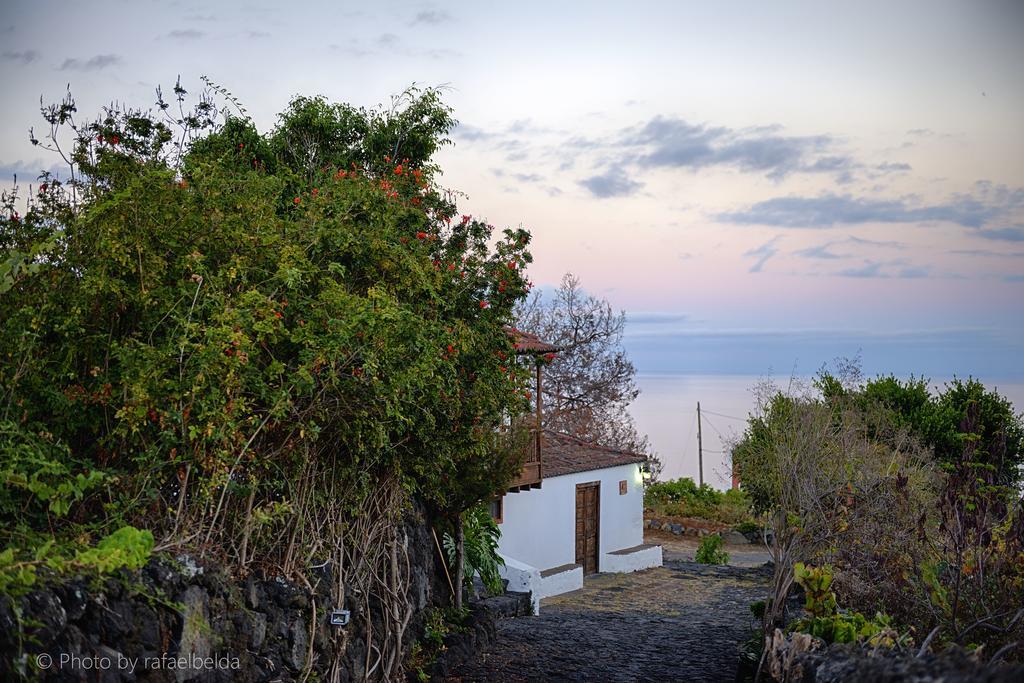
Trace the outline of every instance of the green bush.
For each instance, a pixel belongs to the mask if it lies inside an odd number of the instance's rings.
[[[790,627],[789,631],[809,634],[828,643],[844,643],[865,642],[869,645],[889,647],[909,645],[912,641],[908,632],[901,633],[894,628],[891,618],[879,612],[870,620],[858,612],[838,609],[835,593],[831,589],[833,572],[830,566],[816,567],[807,566],[798,562],[794,566],[794,579],[805,591],[805,608],[810,616],[795,621]]]
[[[723,539],[717,534],[713,534],[704,537],[701,542],[697,550],[695,557],[695,561],[702,564],[723,565],[728,563],[730,558],[729,553],[722,549]]]
[[[521,229],[496,230],[485,221],[458,215],[453,193],[438,187],[432,157],[456,122],[436,90],[410,90],[388,108],[369,111],[313,98],[295,98],[267,133],[244,117],[224,115],[207,96],[190,113],[184,88],[175,88],[186,114],[182,120],[111,106],[94,122],[75,120],[73,99],[43,110],[48,130],[74,141],[66,156],[76,166],[67,183],[44,173],[24,215],[18,194],[4,191],[0,207],[0,519],[11,567],[36,567],[35,549],[53,540],[63,556],[134,564],[139,538],[119,537],[97,555],[91,541],[123,526],[147,529],[163,544],[182,545],[239,565],[261,562],[281,572],[303,571],[327,549],[350,548],[344,526],[378,502],[381,490],[402,492],[397,502],[375,518],[387,529],[407,499],[415,495],[440,516],[455,515],[500,491],[519,468],[518,454],[495,446],[498,426],[528,409],[529,368],[517,361],[507,332],[515,304],[526,295],[529,233]]]
[[[750,518],[750,504],[745,494],[739,490],[718,491],[707,484],[698,485],[690,478],[682,478],[674,480],[649,484],[645,492],[645,506],[665,515],[703,518],[730,524],[734,524]]]
[[[479,505],[462,513],[464,541],[464,583],[469,585],[475,574],[479,574],[484,585],[492,595],[501,594],[505,587],[499,572],[500,567],[504,566],[504,561],[497,551],[500,530],[487,505]],[[445,532],[443,541],[450,567],[455,567],[457,550],[455,540],[451,534]]]

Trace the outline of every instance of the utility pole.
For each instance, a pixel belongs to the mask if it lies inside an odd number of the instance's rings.
[[[699,470],[699,483],[702,487],[704,483],[703,468],[702,437],[701,423],[700,404],[698,400],[697,405],[697,424],[698,448]]]

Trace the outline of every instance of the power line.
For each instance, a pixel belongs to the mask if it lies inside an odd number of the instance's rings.
[[[742,418],[712,411],[702,408],[702,414],[708,414],[724,418],[737,420],[740,421],[745,421],[745,418]]]

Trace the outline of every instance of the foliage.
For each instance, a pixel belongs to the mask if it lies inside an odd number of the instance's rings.
[[[686,477],[673,480],[648,484],[645,490],[645,506],[660,515],[697,517],[721,522],[727,524],[735,524],[750,520],[750,503],[745,493],[740,490],[719,491],[707,484],[698,486],[691,478]]]
[[[868,620],[863,614],[838,609],[835,593],[831,589],[833,577],[832,567],[827,566],[819,567],[807,566],[797,562],[794,567],[795,580],[805,591],[805,608],[810,616],[795,621],[790,627],[790,631],[807,633],[828,643],[845,643],[864,642],[873,647],[881,646],[886,647],[905,646],[912,643],[909,633],[900,633],[893,627],[891,618],[880,612]]]
[[[30,557],[16,553],[16,548],[10,547],[0,552],[0,595],[21,595],[37,584],[40,570],[45,569],[53,573],[84,572],[108,574],[123,568],[130,569],[139,569],[148,561],[154,546],[154,539],[151,531],[125,526],[100,540],[94,547],[72,551],[67,544],[58,545],[51,539],[36,545]]]
[[[722,537],[717,534],[712,534],[704,537],[701,541],[695,555],[695,561],[702,564],[723,565],[728,564],[729,560],[729,553],[722,549],[723,541]]]
[[[627,407],[640,395],[635,380],[636,371],[622,344],[626,313],[613,311],[609,302],[586,293],[575,275],[565,274],[559,289],[547,300],[539,290],[518,306],[516,312],[517,326],[558,347],[560,351],[548,360],[543,386],[545,427],[572,435],[583,440],[630,452],[648,455],[652,473],[655,479],[662,468],[660,461],[652,454],[648,437],[639,433]]]
[[[504,566],[504,560],[497,552],[500,530],[487,505],[479,505],[462,513],[464,544],[463,582],[467,585],[471,585],[473,577],[478,574],[488,591],[493,595],[504,593],[504,584],[499,572],[500,567]],[[457,565],[457,548],[455,539],[451,534],[445,533],[443,543],[451,568]]]
[[[804,583],[812,604],[825,607],[831,598],[851,607],[850,613],[827,608],[803,625],[814,635],[834,640],[902,641],[892,633],[891,623],[906,624],[919,633],[934,632],[928,643],[988,644],[995,650],[1019,642],[1024,634],[1024,530],[1019,492],[1006,484],[1011,439],[991,436],[1013,434],[1011,407],[976,383],[951,383],[939,397],[930,397],[923,379],[904,383],[889,377],[866,383],[824,373],[815,384],[819,393],[769,391],[733,454],[744,487],[758,509],[766,511],[772,523],[773,587],[763,623],[766,635],[785,621],[784,603],[793,582]],[[956,457],[940,453],[938,434],[949,433],[953,413],[960,415],[953,428],[960,451]],[[829,564],[827,576],[800,563]],[[995,431],[983,425],[982,413],[1001,426]],[[858,615],[884,613],[891,616],[868,619]]]
[[[1015,412],[1011,403],[994,389],[990,390],[977,380],[955,378],[934,395],[930,391],[927,379],[911,377],[904,382],[893,376],[880,376],[852,389],[841,389],[838,381],[829,373],[823,371],[817,380],[827,400],[848,394],[863,407],[883,407],[895,424],[908,427],[924,445],[933,449],[936,460],[949,468],[956,466],[967,442],[973,442],[972,453],[975,461],[994,468],[996,484],[1014,487],[1022,481],[1021,467],[1024,463],[1024,416]],[[969,433],[962,428],[969,412],[974,415]]]
[[[95,556],[86,542],[122,525],[149,530],[163,547],[185,547],[226,560],[242,571],[257,561],[287,573],[302,572],[313,561],[352,553],[353,542],[387,550],[380,528],[346,534],[367,510],[386,509],[371,522],[392,531],[410,496],[418,496],[440,515],[456,514],[501,490],[519,466],[515,450],[503,447],[496,431],[502,420],[525,411],[527,370],[505,360],[514,353],[506,332],[516,302],[526,295],[529,233],[521,229],[498,232],[485,222],[457,214],[452,195],[436,186],[432,156],[455,121],[436,90],[409,90],[387,110],[366,111],[313,98],[294,99],[271,133],[257,131],[250,120],[218,111],[209,92],[192,108],[180,83],[173,90],[178,112],[160,96],[156,113],[110,106],[93,122],[79,123],[72,98],[42,110],[50,132],[31,139],[70,163],[67,181],[43,174],[23,216],[16,211],[17,193],[4,194],[0,235],[5,293],[0,303],[0,471],[5,477],[0,512],[12,563],[34,562],[34,547],[57,536],[98,563],[136,562],[119,537]],[[390,577],[359,568],[362,553],[345,570]]]
[[[424,626],[423,637],[415,643],[410,653],[407,669],[417,680],[426,681],[430,680],[429,668],[445,650],[445,640],[450,633],[464,632],[467,628],[463,625],[468,614],[467,610],[458,611],[452,608],[434,608],[427,612]]]

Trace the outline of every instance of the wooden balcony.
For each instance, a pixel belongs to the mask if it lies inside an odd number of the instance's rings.
[[[522,468],[519,474],[509,486],[509,492],[517,492],[541,487],[543,475],[542,442],[542,431],[534,427],[529,429],[529,438],[526,444],[526,452],[524,456]]]

